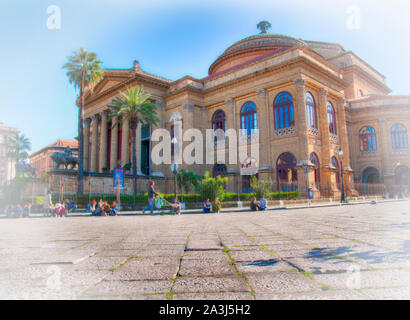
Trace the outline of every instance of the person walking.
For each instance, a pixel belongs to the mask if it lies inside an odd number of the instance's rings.
[[[150,215],[153,215],[154,207],[154,197],[159,195],[154,188],[155,184],[155,182],[153,181],[151,181],[149,186],[148,189],[148,206],[143,209],[142,213],[144,214],[146,210],[150,209]]]

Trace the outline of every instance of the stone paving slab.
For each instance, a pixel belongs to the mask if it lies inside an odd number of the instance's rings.
[[[410,299],[410,201],[398,201],[364,205],[305,208],[294,210],[261,212],[257,214],[245,212],[224,212],[218,215],[145,216],[127,215],[116,217],[70,217],[59,219],[42,217],[33,219],[1,219],[0,227],[0,299],[132,299],[136,300],[193,299]],[[360,275],[359,284],[354,281]]]

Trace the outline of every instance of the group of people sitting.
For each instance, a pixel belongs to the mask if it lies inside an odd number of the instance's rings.
[[[206,213],[210,213],[211,211],[215,213],[219,213],[221,209],[221,202],[220,202],[218,197],[215,197],[214,201],[211,203],[209,198],[207,198],[203,206],[203,212]]]
[[[31,204],[30,203],[23,205],[19,204],[15,205],[11,204],[4,207],[4,213],[7,217],[16,218],[25,217],[29,217],[31,208]]]
[[[103,201],[101,198],[98,203],[97,203],[95,199],[91,202],[92,203],[87,205],[87,209],[89,213],[90,212],[92,216],[116,216],[118,213],[117,203],[114,200],[110,206],[107,201]]]
[[[49,197],[48,203],[44,204],[49,206],[45,208],[44,214],[48,216],[59,217],[67,216],[68,212],[73,212],[76,208],[77,206],[74,200],[70,200],[66,199],[60,202],[53,204],[51,200],[51,197]]]
[[[256,198],[257,197],[253,197],[253,198],[250,205],[250,209],[253,211],[262,211],[266,210],[267,206],[267,201],[262,194],[261,200],[260,198],[259,203]]]

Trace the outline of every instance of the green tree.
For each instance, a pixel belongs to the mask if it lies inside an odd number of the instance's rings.
[[[182,168],[177,174],[177,180],[178,186],[181,191],[182,195],[183,193],[187,194],[192,190],[198,186],[198,182],[202,178],[193,171],[192,170],[186,171]]]
[[[139,122],[142,125],[147,125],[151,127],[159,124],[160,121],[157,115],[157,106],[151,102],[149,94],[145,94],[143,86],[130,87],[130,86],[117,97],[113,99],[108,107],[111,109],[108,119],[110,121],[115,118],[114,127],[125,121],[130,121],[130,126],[132,134],[132,163],[133,187],[134,195],[137,195],[137,174],[136,151],[136,132]]]
[[[31,143],[29,139],[22,134],[16,134],[7,139],[6,148],[6,154],[8,158],[17,164],[25,166],[28,158],[28,153],[31,149]],[[26,176],[27,172],[21,171],[16,170],[16,176],[11,180],[9,184],[5,185],[2,191],[3,193],[3,202],[12,203],[17,203],[21,202],[25,190],[30,179]]]
[[[7,141],[6,148],[6,153],[8,158],[17,162],[26,160],[28,157],[28,153],[31,149],[31,143],[29,139],[22,134],[16,134],[14,135],[9,137]]]
[[[228,178],[219,176],[215,177],[215,178],[211,176],[209,172],[207,171],[202,179],[198,184],[198,190],[204,201],[208,198],[212,201],[217,197],[221,200],[224,200],[225,191],[228,182]]]
[[[251,186],[256,197],[259,199],[263,196],[268,197],[271,191],[273,183],[271,179],[265,180],[259,180],[254,176],[253,175],[251,182]]]
[[[84,163],[84,153],[83,155],[84,147],[83,129],[84,117],[84,103],[86,94],[92,91],[95,86],[103,77],[103,70],[101,67],[102,62],[98,60],[96,54],[80,48],[78,52],[73,52],[73,55],[68,57],[68,62],[62,67],[68,70],[66,74],[69,79],[70,84],[73,84],[75,88],[79,93],[77,100],[77,104],[79,108],[78,121],[79,154],[78,177],[78,193],[83,195]]]

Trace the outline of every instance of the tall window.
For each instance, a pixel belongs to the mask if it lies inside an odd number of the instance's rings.
[[[275,130],[289,127],[295,125],[293,105],[292,96],[287,92],[282,92],[275,98],[274,105],[274,110]]]
[[[215,112],[212,117],[212,126],[214,138],[214,142],[216,143],[217,139],[217,137],[215,133],[217,129],[223,130],[224,133],[226,129],[226,122],[225,115],[224,111],[220,110],[219,110]],[[218,138],[221,139],[221,137]]]
[[[307,116],[308,122],[308,126],[312,128],[317,128],[316,111],[315,103],[313,97],[310,92],[305,93],[306,107],[308,118]]]
[[[340,191],[340,180],[341,176],[340,178],[339,165],[338,160],[334,157],[332,157],[331,160],[331,162],[334,168],[336,168],[336,181],[337,187]]]
[[[406,127],[400,124],[396,124],[392,126],[391,130],[392,148],[395,149],[408,149],[407,131]]]
[[[363,152],[376,151],[377,149],[376,136],[374,128],[373,128],[369,126],[364,126],[359,132],[360,151]]]
[[[319,161],[317,156],[315,153],[311,153],[310,156],[310,161],[314,166],[314,171],[315,185],[317,189],[319,189],[320,179],[320,170]]]
[[[254,103],[252,102],[248,102],[243,105],[240,115],[241,123],[241,134],[250,136],[252,132],[251,130],[255,130],[258,128],[257,125],[257,120],[256,107]]]
[[[334,108],[332,104],[328,101],[327,104],[328,123],[329,127],[329,132],[336,135],[337,133],[336,120]]]

